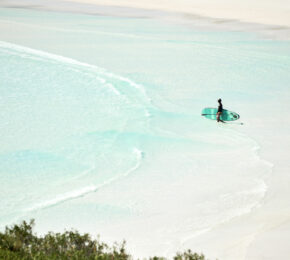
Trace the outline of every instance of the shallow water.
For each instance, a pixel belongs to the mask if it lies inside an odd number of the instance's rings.
[[[258,156],[259,145],[255,140],[239,131],[242,126],[237,124],[221,125],[201,117],[200,112],[206,106],[216,106],[216,99],[222,97],[224,101],[224,107],[239,113],[245,125],[252,123],[255,118],[261,120],[261,109],[266,109],[278,100],[285,102],[289,99],[290,65],[290,48],[288,43],[258,39],[252,33],[200,31],[154,20],[119,18],[10,9],[0,9],[3,33],[0,37],[0,94],[1,98],[0,119],[0,179],[1,183],[0,226],[5,226],[21,219],[35,218],[40,232],[73,227],[95,234],[99,233],[108,240],[127,239],[138,256],[148,256],[148,253],[171,254],[189,239],[211,229],[232,218],[249,212],[261,204],[267,190],[267,179],[273,166]],[[15,29],[10,33],[8,25]]]

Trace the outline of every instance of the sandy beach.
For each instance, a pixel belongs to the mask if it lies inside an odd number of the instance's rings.
[[[259,98],[253,101],[252,105],[240,105],[246,123],[243,128],[237,129],[241,136],[245,135],[258,144],[258,150],[253,152],[259,157],[258,162],[270,170],[266,175],[267,190],[261,201],[247,213],[231,218],[213,227],[209,232],[203,231],[198,235],[191,236],[189,232],[181,243],[181,248],[190,248],[194,251],[203,252],[211,259],[228,260],[286,260],[290,253],[289,245],[290,237],[290,205],[289,201],[290,169],[289,157],[290,149],[290,120],[288,116],[282,117],[280,112],[290,110],[289,101],[290,85],[282,81],[277,86],[273,85],[273,90],[278,92],[279,86],[284,91],[282,96],[277,95],[269,96],[265,103],[257,109],[255,104],[260,104]],[[23,1],[14,0],[0,2],[0,7],[6,7],[18,9],[25,8],[29,10],[52,11],[96,15],[161,19],[169,17],[171,22],[176,20],[179,25],[183,23],[187,25],[189,20],[191,26],[213,28],[213,32],[222,31],[231,31],[256,32],[269,36],[267,44],[275,46],[275,39],[287,40],[283,43],[287,48],[290,38],[290,2],[282,0],[253,1],[223,0],[219,1],[183,0],[160,0],[156,1],[150,0],[97,0],[43,1],[27,0]],[[51,45],[41,41],[37,42],[37,35],[43,34],[43,38],[50,34],[58,35],[62,30],[66,33],[70,32],[71,28],[59,28],[55,25],[50,27],[46,24],[38,26],[30,22],[24,23],[0,17],[2,34],[1,40],[61,55],[92,64],[97,58],[90,57],[89,52],[82,44],[68,46],[73,36],[46,38],[51,40]],[[278,55],[275,59],[269,70],[281,69],[282,73],[290,69],[283,63],[289,56],[288,52],[288,56]],[[146,235],[150,226],[151,217],[146,222],[132,222],[131,231],[127,234],[132,235],[131,241],[137,232],[134,228],[141,226],[140,230]],[[134,73],[136,68],[132,65],[126,70],[118,67],[112,57],[112,71],[129,75]],[[114,40],[116,35],[124,38],[128,37],[134,41],[144,37],[145,41],[151,42],[144,36],[116,32],[109,36]],[[103,198],[107,199],[111,198],[113,192],[118,186],[105,187]],[[167,220],[157,218],[152,221],[152,226],[161,224]],[[88,201],[102,201],[97,195],[90,195]],[[101,67],[108,67],[109,61],[100,59]],[[270,63],[271,55],[265,51],[265,61]],[[130,190],[130,185],[123,180],[120,185]],[[115,226],[126,232],[128,227],[125,225]],[[264,51],[254,56],[257,63]],[[107,35],[104,28],[97,35]],[[138,187],[137,179],[133,178],[132,183]],[[155,247],[144,250],[157,252]],[[142,157],[142,152],[137,151],[137,158]],[[168,192],[168,197],[174,201],[174,196]],[[140,73],[147,70],[140,65]],[[227,48],[218,46],[222,51],[226,52]],[[17,33],[10,33],[12,27]],[[245,49],[251,53],[250,46]],[[163,252],[172,251],[165,248]],[[112,234],[115,227],[111,226]],[[120,82],[125,79],[119,77]],[[127,200],[122,196],[120,200]],[[82,28],[78,30],[83,34]],[[162,78],[158,82],[163,83]]]
[[[177,12],[208,17],[242,21],[243,22],[263,24],[282,26],[290,27],[290,5],[289,1],[281,0],[275,1],[271,0],[254,2],[249,0],[245,1],[234,0],[234,1],[227,0],[215,1],[209,0],[205,1],[197,0],[179,0],[181,1],[171,0],[168,1],[164,0],[152,1],[154,0],[144,1],[140,0],[136,1],[132,0],[110,0],[106,1],[98,0],[71,0],[80,3],[86,3],[100,5],[131,7],[143,9]]]
[[[122,0],[118,1],[114,0],[105,1],[99,0],[69,0],[55,1],[39,0],[36,5],[34,0],[23,0],[25,1],[13,0],[9,1],[3,0],[0,5],[4,7],[27,8],[41,10],[45,10],[80,13],[96,15],[122,16],[125,17],[144,17],[157,19],[161,19],[198,28],[209,28],[219,30],[237,30],[258,33],[267,38],[274,39],[290,40],[290,3],[284,0],[274,1],[270,0],[261,2],[244,1],[242,2],[237,0],[233,1],[224,0],[220,1],[204,1],[198,0],[190,1],[186,0],[178,1],[173,0],[169,1],[134,1]]]

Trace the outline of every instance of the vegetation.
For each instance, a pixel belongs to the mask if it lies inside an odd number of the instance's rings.
[[[14,225],[11,227],[6,227],[4,233],[0,233],[0,259],[15,260],[21,259],[22,260],[49,260],[69,259],[76,260],[132,260],[132,257],[125,251],[125,241],[120,245],[115,245],[111,247],[104,243],[97,240],[93,240],[88,234],[81,234],[77,231],[66,231],[63,233],[54,233],[50,232],[43,237],[39,237],[33,233],[34,220],[32,220],[28,223],[24,221],[19,225]],[[199,255],[189,250],[183,253],[177,253],[173,260],[205,260],[204,254]],[[166,260],[162,257],[154,257],[149,260]]]

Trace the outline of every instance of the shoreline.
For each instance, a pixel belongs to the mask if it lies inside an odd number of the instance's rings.
[[[155,10],[195,15],[205,17],[216,19],[237,20],[248,23],[264,24],[290,27],[290,5],[282,7],[285,2],[281,1],[278,4],[277,1],[266,1],[263,9],[260,4],[255,4],[251,1],[243,1],[243,5],[239,1],[235,2],[226,0],[221,1],[217,4],[211,2],[207,2],[199,0],[187,1],[183,0],[177,1],[167,1],[163,0],[155,1],[151,0],[147,1],[118,0],[118,4],[113,0],[106,1],[102,0],[62,0],[68,2],[87,3],[91,4],[112,6],[127,7],[150,10]]]
[[[108,2],[103,0],[63,0],[59,1],[53,0],[49,1],[45,0],[39,0],[35,6],[35,0],[10,0],[12,1],[5,0],[0,3],[0,7],[9,8],[17,8],[57,12],[64,12],[91,15],[132,18],[156,19],[178,25],[185,26],[199,30],[228,31],[237,31],[253,33],[265,39],[276,40],[283,40],[290,41],[290,4],[283,13],[289,14],[289,18],[282,15],[282,19],[278,20],[268,18],[264,20],[260,19],[247,18],[247,16],[238,15],[236,11],[232,13],[233,8],[227,11],[205,12],[207,4],[201,5],[199,4],[199,8],[193,8],[181,5],[177,8],[176,4],[170,4],[162,7],[152,1],[147,4],[142,2],[134,3],[135,2],[121,0],[116,3],[112,0]]]

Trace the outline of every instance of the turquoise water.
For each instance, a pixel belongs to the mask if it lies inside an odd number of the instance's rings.
[[[129,238],[141,256],[152,244],[165,251],[178,240],[183,241],[194,234],[200,234],[232,218],[249,212],[261,203],[267,189],[267,179],[271,171],[271,164],[258,157],[259,144],[249,136],[241,133],[239,124],[220,125],[200,117],[201,109],[218,105],[216,100],[221,97],[224,101],[224,107],[239,113],[246,127],[267,116],[262,114],[270,109],[279,111],[284,108],[289,100],[290,64],[290,47],[288,43],[261,39],[252,34],[237,32],[201,31],[155,20],[95,16],[10,9],[0,9],[3,33],[0,37],[0,95],[1,99],[0,118],[0,177],[1,187],[0,222],[1,227],[23,219],[36,218],[39,231],[56,230],[72,227],[85,231],[94,230],[109,239]],[[145,225],[149,220],[153,228],[147,231]]]

